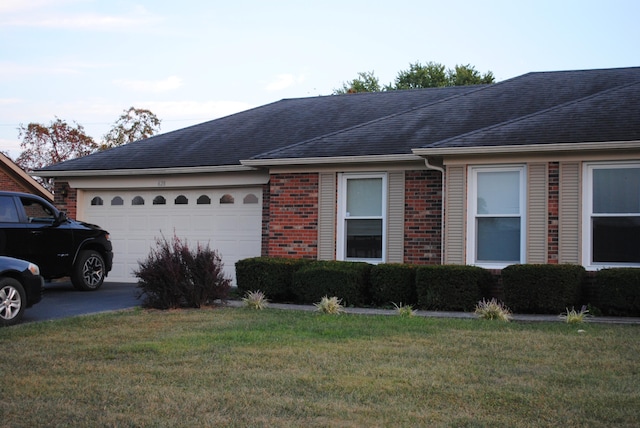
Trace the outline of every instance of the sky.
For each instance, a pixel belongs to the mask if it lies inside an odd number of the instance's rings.
[[[640,0],[485,0],[481,1],[381,0],[179,0],[0,0],[0,149],[14,159],[21,153],[18,127],[34,122],[48,125],[57,118],[84,127],[85,133],[99,142],[128,107],[149,109],[161,120],[161,134],[284,99],[328,95],[362,72],[374,72],[382,85],[392,83],[399,71],[408,70],[411,63],[432,61],[452,68],[458,64],[470,64],[483,74],[490,70],[499,82],[528,72],[640,66]]]

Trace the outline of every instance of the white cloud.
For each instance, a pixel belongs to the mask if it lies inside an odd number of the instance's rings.
[[[292,74],[280,74],[275,77],[275,79],[266,86],[265,89],[270,92],[280,91],[295,85],[301,83],[305,80],[305,76],[301,75],[296,76]]]
[[[176,76],[169,76],[168,78],[161,80],[131,80],[123,79],[115,80],[114,83],[118,86],[131,90],[141,92],[151,92],[156,93],[174,90],[182,86],[183,82],[181,78]]]
[[[4,0],[0,5],[0,25],[4,27],[22,27],[55,29],[104,31],[117,30],[128,28],[135,28],[162,21],[160,17],[152,15],[143,6],[135,6],[123,14],[103,14],[90,12],[82,13],[62,13],[58,11],[53,11],[46,6],[53,6],[57,9],[70,1],[40,0],[35,1],[13,0]]]

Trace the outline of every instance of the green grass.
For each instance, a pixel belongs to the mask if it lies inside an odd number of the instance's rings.
[[[72,426],[167,427],[220,426],[246,427],[287,426],[331,427],[498,426],[522,427],[539,426],[636,426],[640,416],[640,330],[637,326],[581,325],[582,333],[574,326],[562,323],[497,323],[478,320],[429,319],[421,317],[343,315],[338,317],[311,312],[222,308],[178,311],[133,311],[30,324],[0,329],[2,388],[0,394],[0,427]]]

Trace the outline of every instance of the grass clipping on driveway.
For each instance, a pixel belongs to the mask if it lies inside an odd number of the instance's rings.
[[[133,311],[73,318],[0,329],[2,388],[0,399],[1,426],[151,426],[155,427],[228,426],[338,426],[342,427],[411,426],[636,426],[640,416],[640,328],[633,326],[501,323],[478,320],[429,319],[420,317],[336,315],[269,309],[261,311],[226,308],[170,311]]]

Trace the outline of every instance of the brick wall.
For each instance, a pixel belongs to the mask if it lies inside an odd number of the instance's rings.
[[[77,214],[77,190],[70,187],[67,181],[56,181],[54,185],[54,204],[60,211],[64,211],[69,218],[75,219]]]
[[[270,178],[270,188],[268,217],[268,238],[267,255],[271,257],[291,257],[317,259],[318,207],[318,187],[319,181],[317,173],[295,173],[293,174],[273,174]]]
[[[405,209],[404,232],[405,239],[404,254],[404,262],[410,264],[441,264],[442,238],[442,181],[441,172],[430,170],[427,171],[406,171],[405,176]]]
[[[18,178],[15,174],[10,171],[7,171],[3,169],[0,169],[0,190],[10,191],[31,193],[33,189],[29,187],[22,184],[23,179]]]

